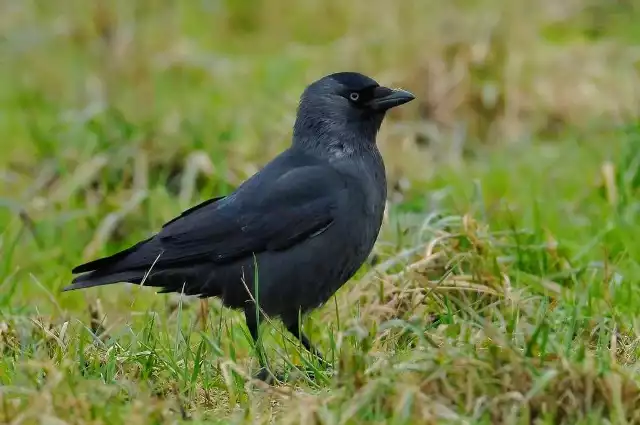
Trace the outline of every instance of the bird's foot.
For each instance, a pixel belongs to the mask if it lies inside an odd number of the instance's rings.
[[[309,381],[317,383],[325,381],[334,375],[334,371],[332,367],[328,365],[318,368],[310,367],[306,367],[301,365],[293,368],[288,374],[289,380],[294,380],[298,378],[303,377],[309,380]]]
[[[254,378],[262,381],[270,385],[274,385],[274,384],[283,382],[287,379],[281,374],[277,374],[275,375],[265,367],[261,367],[254,375]]]
[[[303,375],[312,382],[317,382],[318,375],[320,376],[324,376],[324,378],[320,378],[320,381],[334,374],[333,368],[329,367],[322,369],[316,369],[309,367],[303,367],[299,366],[294,368],[286,373],[279,373],[273,374],[271,371],[264,367],[260,368],[253,376],[253,378],[264,382],[271,385],[294,381],[302,375]]]

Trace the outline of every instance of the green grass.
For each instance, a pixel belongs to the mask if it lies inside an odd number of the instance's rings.
[[[640,258],[638,211],[639,75],[636,49],[640,11],[634,2],[577,1],[560,8],[557,2],[383,0],[167,2],[159,0],[96,2],[4,2],[0,10],[0,424],[282,423],[349,424],[369,423],[556,424],[640,423],[640,372],[637,367]],[[195,202],[229,191],[287,146],[298,96],[306,84],[326,73],[353,68],[416,93],[419,99],[388,117],[379,139],[389,177],[389,206],[384,226],[370,262],[325,305],[305,320],[305,329],[334,365],[323,368],[275,322],[262,327],[269,362],[291,375],[291,383],[271,388],[249,380],[257,365],[243,317],[212,300],[206,303],[123,285],[61,294],[74,265],[131,245]]]

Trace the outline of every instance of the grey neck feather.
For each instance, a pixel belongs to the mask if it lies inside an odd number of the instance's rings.
[[[358,115],[350,118],[346,113],[332,112],[332,108],[328,108],[324,105],[316,105],[312,102],[300,104],[293,130],[293,145],[304,149],[309,152],[313,152],[322,156],[337,159],[355,154],[362,154],[368,151],[377,151],[376,142],[376,136],[385,115],[382,114],[366,116],[357,111]]]

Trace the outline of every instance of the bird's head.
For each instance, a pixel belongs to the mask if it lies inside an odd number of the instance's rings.
[[[329,143],[333,139],[339,138],[343,142],[348,142],[351,137],[367,143],[375,143],[376,135],[387,111],[393,108],[409,102],[415,98],[413,94],[407,91],[399,89],[393,89],[379,85],[375,80],[362,74],[354,72],[341,72],[328,75],[314,82],[307,87],[301,97],[294,132],[294,140],[305,141],[311,137],[316,140],[325,137]]]

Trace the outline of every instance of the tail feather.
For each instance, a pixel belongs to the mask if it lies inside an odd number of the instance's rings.
[[[211,271],[207,268],[203,269],[196,264],[180,267],[154,264],[158,257],[157,252],[161,252],[153,238],[149,238],[113,255],[95,260],[75,267],[72,272],[79,275],[72,280],[71,284],[63,288],[62,291],[70,291],[124,282],[136,284],[140,284],[144,281],[142,285],[161,288],[161,293],[176,292],[182,292],[188,295],[196,295],[201,294],[202,290],[200,281],[207,281],[211,276]],[[208,292],[217,293],[218,289],[208,288]]]
[[[144,277],[147,266],[143,268],[140,259],[134,260],[141,255],[136,255],[144,252],[144,248],[148,247],[147,243],[153,238],[148,238],[126,249],[107,257],[100,258],[80,265],[72,269],[72,273],[81,275],[77,276],[72,280],[72,284],[63,288],[63,291],[67,291],[111,284],[122,282],[135,283],[140,283]]]
[[[123,282],[134,283],[140,283],[144,277],[144,272],[137,270],[130,271],[125,271],[108,274],[92,272],[81,275],[73,279],[72,284],[67,286],[62,289],[63,292],[68,291],[106,285]]]
[[[137,284],[143,284],[144,286],[162,288],[159,293],[179,292],[188,295],[196,295],[201,293],[202,288],[198,285],[189,284],[189,282],[198,282],[198,268],[183,268],[181,269],[137,269],[123,270],[105,269],[97,270],[80,275],[74,278],[71,285],[66,286],[61,290],[64,292],[78,289],[82,289],[119,283],[123,282]]]
[[[72,269],[72,273],[76,274],[88,272],[97,270],[112,266],[119,262],[129,255],[141,248],[141,247],[152,239],[152,237],[145,240],[141,241],[126,249],[107,257],[105,257],[82,264]]]

